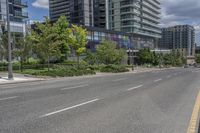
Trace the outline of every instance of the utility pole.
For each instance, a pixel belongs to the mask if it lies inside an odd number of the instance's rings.
[[[11,44],[11,40],[10,25],[10,17],[9,8],[9,4],[8,0],[6,0],[6,5],[7,13],[6,11],[7,21],[7,27],[8,41],[8,78],[9,80],[13,80],[13,72],[12,63],[12,59]]]

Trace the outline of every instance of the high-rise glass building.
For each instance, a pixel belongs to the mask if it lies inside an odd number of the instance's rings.
[[[132,40],[134,40],[135,48],[136,49],[144,48],[145,47],[153,49],[157,47],[158,40],[161,36],[161,31],[159,26],[160,18],[160,4],[161,4],[159,0],[49,0],[50,12],[50,19],[55,22],[61,15],[65,15],[70,23],[80,24],[82,25],[101,28],[128,33],[133,37]]]
[[[104,28],[108,29],[108,12],[109,14],[108,7],[108,0],[94,0],[93,6],[94,16],[93,14],[94,18],[94,27]]]
[[[108,10],[106,10],[107,3],[105,2],[108,0],[49,0],[50,13],[50,17],[51,21],[56,21],[61,15],[65,15],[70,23],[73,23],[88,26],[103,28],[106,28],[106,14]]]
[[[50,17],[51,21],[56,21],[61,15],[65,15],[70,23],[73,23],[88,26],[92,26],[94,25],[93,16],[93,1],[91,0],[49,0],[50,13]]]
[[[110,29],[120,31],[142,35],[150,37],[159,38],[161,37],[161,31],[159,25],[158,25],[160,21],[160,13],[161,13],[160,9],[160,4],[159,0],[109,0],[109,27]]]
[[[10,24],[11,32],[20,33],[24,33],[26,29],[24,20],[28,19],[28,14],[26,10],[28,6],[26,2],[24,2],[21,0],[8,0],[9,4],[10,22],[11,20]],[[6,24],[7,26],[6,17],[6,0],[0,0],[0,26],[1,32],[5,31],[7,29]]]

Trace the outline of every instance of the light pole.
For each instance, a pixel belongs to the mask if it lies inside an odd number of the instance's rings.
[[[8,41],[8,78],[9,80],[13,80],[13,72],[12,63],[12,59],[11,44],[11,40],[10,25],[10,20],[9,9],[9,5],[8,0],[6,0],[6,5],[7,13],[6,11],[7,21],[7,27]]]

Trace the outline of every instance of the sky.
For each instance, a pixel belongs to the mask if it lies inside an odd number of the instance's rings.
[[[194,26],[196,30],[196,40],[200,45],[200,0],[160,0],[161,2],[162,7],[161,10],[161,22],[160,26],[162,27],[166,27],[181,24],[189,24]],[[32,21],[42,21],[44,17],[44,16],[48,16],[48,0],[29,0],[28,2],[29,6],[28,10],[30,19]]]

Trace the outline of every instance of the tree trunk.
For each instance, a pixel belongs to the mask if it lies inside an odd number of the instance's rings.
[[[48,55],[48,73],[50,69],[50,57]]]
[[[20,63],[20,69],[22,73],[23,71],[23,60],[21,58]]]
[[[80,64],[80,58],[78,54],[77,57],[77,66],[79,70]]]

